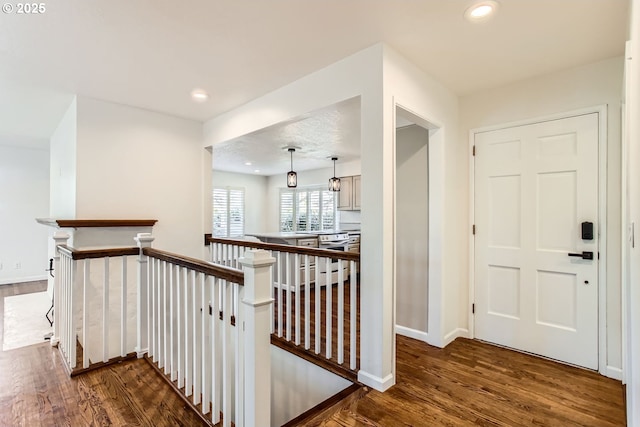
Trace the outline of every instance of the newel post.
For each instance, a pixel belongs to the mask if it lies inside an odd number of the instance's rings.
[[[271,268],[275,261],[268,250],[251,250],[244,253],[244,257],[238,259],[243,267],[245,278],[242,303],[243,303],[244,355],[245,368],[244,373],[245,382],[244,389],[244,418],[246,427],[253,427],[269,425],[271,417],[270,413],[271,405],[271,386],[270,309],[273,302],[271,295],[272,277]]]
[[[137,341],[136,350],[138,358],[142,358],[148,351],[148,300],[149,290],[148,257],[143,252],[143,248],[151,247],[154,237],[149,233],[138,233],[134,239],[140,249],[137,261],[138,261],[137,294]]]
[[[53,256],[54,262],[54,275],[55,273],[54,281],[53,304],[54,304],[53,317],[54,321],[53,326],[53,335],[50,339],[50,344],[54,346],[58,345],[60,338],[60,311],[56,305],[56,300],[60,301],[62,295],[61,290],[62,271],[60,265],[60,255],[58,251],[58,246],[63,245],[67,245],[70,236],[68,233],[61,231],[56,231],[53,236],[54,244],[54,252]]]

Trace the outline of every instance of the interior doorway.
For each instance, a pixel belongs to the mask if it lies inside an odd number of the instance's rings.
[[[431,132],[437,131],[437,127],[398,105],[396,111],[395,143],[394,152],[395,159],[394,190],[394,249],[395,333],[430,343],[429,336],[429,293],[429,269],[430,203],[430,170],[429,141]]]

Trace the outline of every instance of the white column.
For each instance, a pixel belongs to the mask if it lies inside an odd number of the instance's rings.
[[[148,256],[143,254],[143,248],[147,247],[151,247],[154,237],[149,233],[138,233],[134,239],[140,249],[138,257],[137,304],[137,341],[136,350],[138,358],[142,358],[148,351],[148,291],[149,287],[148,278]]]
[[[54,251],[54,287],[53,298],[54,310],[53,317],[54,321],[53,326],[53,335],[50,340],[50,344],[53,346],[57,346],[60,339],[60,313],[55,301],[60,301],[61,295],[60,272],[60,256],[58,252],[57,247],[61,245],[66,245],[70,236],[68,233],[61,231],[56,231],[53,236],[55,250]]]
[[[275,262],[275,258],[271,257],[270,252],[263,250],[251,250],[246,252],[240,260],[245,274],[245,282],[239,294],[243,304],[241,318],[244,337],[244,427],[253,427],[266,425],[270,424],[271,390],[270,324],[270,308],[273,301],[271,297],[272,276],[271,267]]]

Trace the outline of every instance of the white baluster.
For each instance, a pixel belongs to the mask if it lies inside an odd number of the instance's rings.
[[[211,334],[210,343],[212,357],[211,366],[211,385],[212,411],[211,419],[214,424],[220,423],[221,397],[221,375],[222,357],[221,332],[219,328],[220,324],[217,312],[219,305],[219,291],[220,284],[218,278],[210,277],[209,281],[211,300],[212,313],[209,317]]]
[[[198,405],[201,400],[201,385],[200,381],[201,377],[201,363],[202,365],[200,348],[201,344],[200,327],[200,323],[199,318],[202,305],[200,292],[198,290],[198,282],[194,276],[192,287],[192,330],[193,334],[192,345],[193,367],[193,404]]]
[[[177,270],[176,279],[176,329],[178,346],[177,347],[177,384],[179,389],[184,387],[184,347],[185,347],[183,339],[184,335],[183,324],[184,298],[183,299],[184,275],[184,271],[187,268],[176,266]]]
[[[82,333],[83,333],[82,342],[85,347],[83,351],[83,368],[89,368],[89,351],[88,346],[89,332],[88,330],[90,322],[89,323],[90,310],[87,308],[90,300],[89,296],[90,282],[90,259],[85,259],[83,263],[83,302],[82,304],[84,312],[82,322],[83,320]]]
[[[357,345],[357,308],[358,304],[357,297],[357,281],[356,262],[351,260],[350,265],[350,278],[349,282],[350,288],[350,361],[350,370],[356,370]]]
[[[188,397],[192,395],[193,391],[193,323],[192,319],[193,303],[193,294],[192,290],[195,285],[195,271],[189,269],[188,276],[188,281],[185,287],[185,339],[185,361],[186,365],[185,372],[185,395]]]
[[[53,300],[54,306],[53,317],[54,321],[53,328],[53,335],[50,340],[50,344],[54,346],[58,344],[60,340],[61,332],[60,324],[61,322],[60,318],[63,311],[62,298],[62,277],[59,277],[62,270],[60,259],[60,254],[56,247],[63,245],[67,245],[69,234],[60,231],[56,231],[53,237],[55,250],[54,251],[54,285]]]
[[[168,319],[169,325],[169,363],[170,377],[171,381],[177,381],[177,374],[175,342],[175,325],[174,321],[175,309],[175,302],[174,298],[175,290],[175,270],[179,267],[172,263],[169,266],[169,315]]]
[[[277,252],[277,261],[275,265],[277,272],[278,281],[276,303],[277,301],[277,321],[278,331],[277,336],[282,337],[283,333],[282,322],[283,314],[282,316],[283,308],[282,282],[283,280],[282,274],[283,266],[282,260],[283,252]]]
[[[337,335],[337,351],[338,363],[341,364],[344,362],[344,281],[343,260],[338,258],[338,297],[337,312],[338,316]]]
[[[234,363],[235,359],[232,329],[229,319],[231,292],[231,284],[224,280],[221,281],[223,318],[222,335],[222,352],[223,356],[222,367],[222,399],[223,427],[231,427],[233,408],[234,404],[232,396],[234,373]]]
[[[292,253],[285,253],[286,259],[286,301],[285,305],[286,315],[286,340],[291,342],[291,314],[292,310],[291,301],[291,290],[292,286],[291,269],[291,261]]]
[[[295,287],[295,344],[299,346],[301,341],[300,322],[300,303],[301,305],[300,296],[302,288],[300,282],[301,277],[300,260],[300,254],[296,253],[295,252],[294,263]]]
[[[320,257],[315,256],[315,313],[315,353],[320,355],[321,349],[321,344],[322,340],[321,333],[321,296]]]
[[[332,283],[332,277],[331,258],[325,258],[326,267],[325,268],[325,278],[326,312],[326,358],[330,360],[332,353]]]
[[[124,357],[128,354],[127,343],[127,276],[127,256],[122,256],[121,285],[121,293],[120,297],[121,301],[121,329],[120,333],[121,343],[120,355]],[[85,314],[86,316],[86,309]]]
[[[103,354],[103,362],[108,362],[109,358],[109,263],[109,258],[105,256],[104,261],[103,287],[102,304],[102,330],[103,348],[102,346]]]
[[[209,366],[208,349],[209,348],[208,341],[209,334],[207,328],[208,324],[207,320],[208,314],[208,303],[209,299],[207,293],[207,288],[206,284],[207,278],[206,274],[201,274],[201,279],[199,284],[201,305],[200,322],[200,340],[201,344],[200,348],[201,354],[201,379],[200,381],[202,393],[202,413],[207,414],[210,409],[210,397],[208,383],[209,376],[208,371]]]
[[[305,339],[304,348],[309,351],[310,347],[310,301],[311,297],[310,292],[310,259],[309,255],[304,255],[305,270],[305,274],[304,278],[305,286],[304,292],[305,314]]]

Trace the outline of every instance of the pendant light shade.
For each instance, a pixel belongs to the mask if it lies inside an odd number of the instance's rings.
[[[335,170],[335,162],[339,159],[336,157],[332,157],[331,159],[334,163],[334,172],[333,177],[329,179],[329,183],[328,188],[330,191],[334,191],[336,192],[340,191],[341,182],[340,179],[335,176],[336,175]]]
[[[293,163],[292,158],[294,151],[295,153],[295,148],[288,148],[289,153],[290,151],[291,159],[291,169],[287,174],[287,187],[290,188],[296,188],[297,186],[297,174],[293,169]]]

